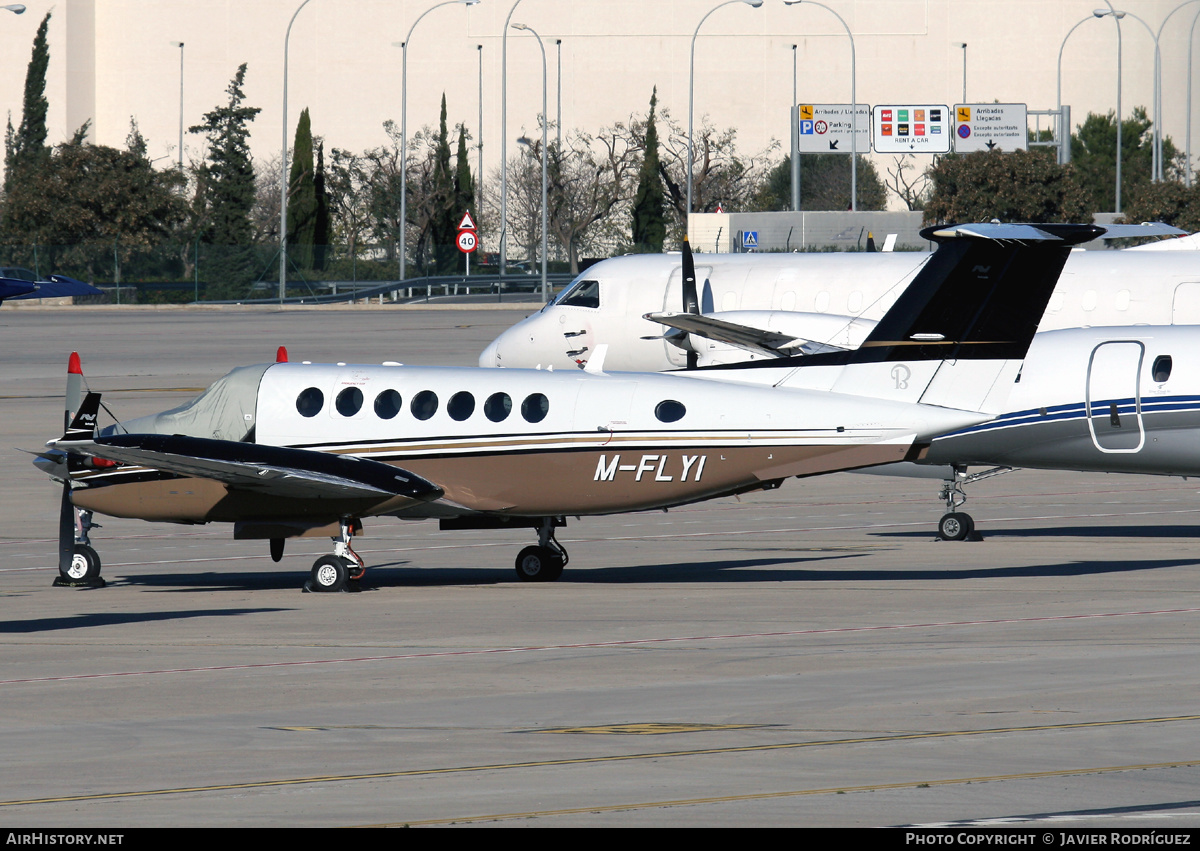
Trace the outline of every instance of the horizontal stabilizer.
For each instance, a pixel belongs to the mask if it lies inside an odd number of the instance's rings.
[[[79,443],[59,442],[57,448],[184,476],[216,480],[233,488],[270,496],[309,499],[375,498],[400,496],[423,502],[439,499],[443,493],[442,489],[417,475],[384,463],[352,456],[240,442],[160,434],[132,434],[109,436]]]

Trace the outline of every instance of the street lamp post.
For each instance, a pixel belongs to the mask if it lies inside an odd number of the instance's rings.
[[[541,291],[543,304],[548,301],[547,255],[548,241],[548,193],[547,164],[549,152],[547,147],[548,139],[547,108],[547,69],[546,56],[543,43],[538,33],[526,24],[513,23],[511,28],[529,32],[536,38],[542,57],[543,74],[542,121],[541,179]]]
[[[1193,47],[1197,22],[1200,21],[1200,10],[1194,17],[1189,33],[1188,42],[1188,72],[1186,120],[1187,124],[1185,144],[1186,168],[1186,175],[1185,182],[1189,188],[1192,184],[1192,152],[1191,148],[1192,126],[1192,91]]]
[[[281,177],[280,243],[280,259],[278,296],[281,302],[286,295],[287,255],[287,214],[289,181],[287,105],[288,101],[288,69],[290,34],[294,23],[300,12],[312,0],[303,0],[297,8],[290,21],[285,34],[283,74]]]
[[[184,92],[184,42],[171,42],[172,46],[178,47],[180,51],[180,101],[179,124],[179,141],[178,162],[181,174],[184,167],[183,138]]]
[[[1116,165],[1115,188],[1115,213],[1121,213],[1122,131],[1122,108],[1121,104],[1122,86],[1122,36],[1120,22],[1125,13],[1116,11],[1109,0],[1103,0],[1109,8],[1107,12],[1100,9],[1094,10],[1093,15],[1098,18],[1109,16],[1113,17],[1118,36],[1117,65],[1116,116],[1116,148],[1115,157]]]
[[[694,147],[693,138],[694,106],[694,84],[695,46],[699,31],[705,21],[709,17],[720,8],[740,2],[755,8],[761,7],[763,0],[726,0],[714,7],[702,17],[695,30],[691,42],[691,53],[689,77],[689,108],[688,131],[687,188],[687,213],[689,218],[692,211]]]
[[[501,92],[501,170],[500,229],[499,241],[500,253],[500,263],[499,274],[502,280],[505,275],[507,267],[507,248],[506,244],[507,228],[507,59],[507,35],[513,15],[522,0],[515,0],[506,18],[502,33]],[[503,281],[501,281],[499,290],[503,291]]]
[[[793,211],[800,212],[801,173],[798,146],[798,136],[797,113],[798,105],[797,58],[797,44],[791,44],[793,64],[793,93],[791,103],[789,107],[789,117],[791,141],[790,157],[791,161],[791,206]]]
[[[963,42],[957,42],[953,45],[962,49],[962,103],[967,104],[967,97],[966,93],[967,89],[967,43]]]
[[[1152,162],[1151,179],[1153,183],[1162,180],[1161,153],[1161,106],[1160,85],[1161,75],[1160,54],[1158,38],[1147,22],[1132,12],[1117,12],[1120,16],[1127,16],[1139,22],[1146,30],[1154,42],[1154,72],[1152,90]]]
[[[1176,12],[1199,0],[1183,0],[1166,15],[1159,27],[1155,41],[1156,45],[1156,77],[1158,98],[1156,104],[1156,114],[1162,118],[1162,76],[1160,46],[1162,34],[1167,22]],[[1192,28],[1189,32],[1187,96],[1186,112],[1188,117],[1187,136],[1190,143],[1190,130],[1192,71],[1192,43],[1196,22],[1200,15],[1199,11],[1192,24]],[[1163,180],[1162,134],[1156,118],[1156,153],[1158,165],[1158,179]],[[1187,151],[1188,160],[1186,184],[1190,187],[1190,144]]]
[[[784,5],[791,6],[804,2],[823,8],[835,16],[844,28],[850,41],[851,51],[851,148],[852,163],[851,170],[851,210],[857,212],[857,123],[856,78],[856,53],[854,39],[850,29],[840,14],[830,7],[814,0],[785,0]]]
[[[1060,45],[1057,68],[1057,91],[1056,110],[1058,117],[1059,164],[1069,163],[1071,158],[1070,149],[1070,123],[1063,114],[1062,97],[1062,61],[1066,43],[1075,30],[1086,22],[1096,19],[1098,15],[1094,13],[1080,20],[1067,33]]]
[[[401,201],[399,228],[399,276],[401,281],[406,280],[406,248],[407,200],[406,196],[407,172],[406,163],[407,141],[406,119],[407,109],[407,47],[411,39],[413,31],[423,18],[436,9],[444,6],[457,4],[471,6],[478,4],[480,0],[445,0],[430,7],[417,18],[411,26],[404,41],[396,44],[402,51],[402,104],[401,127],[401,167],[400,171]]]

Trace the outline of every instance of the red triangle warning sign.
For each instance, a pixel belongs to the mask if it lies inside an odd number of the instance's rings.
[[[465,212],[459,225],[457,230],[465,230],[474,231],[477,229],[474,221],[469,211]]]

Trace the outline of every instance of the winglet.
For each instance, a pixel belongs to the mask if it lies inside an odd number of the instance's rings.
[[[276,359],[276,363],[288,363],[288,353],[285,346],[279,346],[277,350]]]

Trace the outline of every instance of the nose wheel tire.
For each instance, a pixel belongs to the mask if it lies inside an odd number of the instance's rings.
[[[561,555],[548,547],[535,545],[527,547],[520,551],[515,564],[518,576],[522,581],[533,582],[548,582],[555,581],[561,577],[565,563]]]
[[[312,590],[320,592],[337,592],[345,590],[350,577],[350,561],[331,554],[318,559],[314,564],[311,573],[310,585]]]
[[[966,540],[974,530],[974,522],[970,515],[962,512],[954,512],[944,515],[940,520],[938,526],[938,534],[940,538],[950,541],[959,541]]]
[[[98,578],[101,571],[101,562],[98,555],[92,547],[82,544],[75,544],[71,561],[65,570],[60,570],[61,578],[68,582],[85,582]]]

